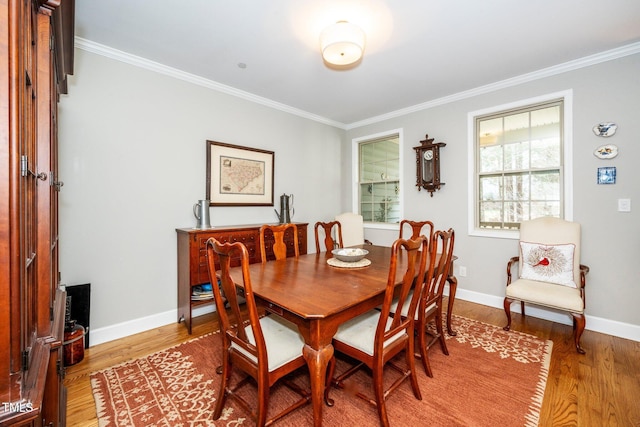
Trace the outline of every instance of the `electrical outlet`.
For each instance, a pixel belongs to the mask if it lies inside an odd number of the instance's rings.
[[[462,277],[466,277],[467,275],[467,268],[464,266],[459,266],[459,275]]]
[[[631,212],[631,199],[618,199],[618,211],[621,212]]]

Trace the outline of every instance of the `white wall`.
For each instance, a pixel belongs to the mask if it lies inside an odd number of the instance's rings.
[[[467,235],[467,112],[565,90],[573,90],[574,219],[583,225],[583,262],[592,268],[587,280],[587,328],[640,340],[639,274],[635,264],[640,257],[640,223],[637,218],[640,200],[640,171],[635,162],[640,156],[639,141],[640,55],[631,56],[453,102],[346,131],[81,50],[76,50],[75,75],[70,78],[69,94],[61,98],[59,118],[60,138],[60,177],[65,183],[60,196],[60,241],[62,282],[67,284],[92,283],[91,324],[94,344],[176,320],[176,228],[196,225],[191,206],[205,195],[205,143],[207,139],[275,151],[275,194],[295,194],[296,221],[310,222],[332,219],[336,212],[351,210],[351,139],[399,128],[404,132],[404,217],[412,219],[430,218],[440,228],[455,228],[457,264],[467,267],[467,277],[459,277],[458,297],[501,307],[506,277],[506,259],[518,253],[515,240],[472,237]],[[415,188],[414,150],[426,134],[448,144],[442,151],[442,176],[446,185],[432,196]],[[272,222],[276,220],[272,207],[211,208],[212,225]],[[596,185],[596,167],[605,165],[617,166],[618,178],[616,185]],[[607,139],[595,137],[590,128],[603,121],[615,121],[619,126],[616,136]],[[621,152],[615,160],[599,160],[592,154],[595,148],[606,143],[616,144]],[[377,244],[390,244],[398,232],[370,228],[365,236]],[[632,213],[617,213],[617,198],[632,198]],[[309,251],[313,251],[312,230],[309,226]]]
[[[92,344],[177,320],[176,259],[176,228],[196,226],[192,205],[205,197],[206,139],[275,151],[275,207],[211,207],[211,225],[277,222],[278,195],[294,193],[295,221],[312,223],[308,230],[310,251],[315,251],[312,226],[315,221],[332,219],[340,206],[338,187],[341,177],[339,161],[342,130],[247,101],[167,76],[76,49],[74,76],[69,78],[69,95],[62,97],[59,110],[60,178],[64,183],[60,196],[60,265],[63,284],[92,283],[91,318]]]
[[[501,307],[506,280],[506,261],[518,253],[516,240],[472,237],[467,234],[468,203],[467,198],[467,133],[467,116],[469,112],[564,90],[573,90],[574,220],[582,224],[582,262],[592,268],[587,278],[586,299],[587,327],[624,335],[640,340],[640,311],[636,308],[640,297],[640,274],[636,263],[640,260],[640,169],[637,162],[640,157],[639,139],[640,127],[640,55],[634,55],[435,107],[396,118],[350,130],[341,154],[345,157],[343,175],[350,171],[350,140],[389,129],[404,128],[405,146],[404,177],[405,183],[405,217],[411,219],[431,219],[438,228],[454,228],[456,232],[456,266],[467,266],[467,277],[459,277],[459,295]],[[441,151],[442,178],[446,185],[431,198],[427,192],[415,189],[415,158],[412,149],[426,134],[448,144]],[[617,166],[617,181],[615,185],[596,185],[596,171],[598,166]],[[609,138],[595,137],[592,126],[604,121],[613,121],[619,125],[616,135]],[[595,148],[604,144],[618,145],[620,154],[615,159],[601,160],[592,155]],[[376,243],[387,243],[397,237],[397,231],[367,230],[366,237]],[[617,212],[617,198],[631,198],[632,213]],[[351,184],[345,183],[342,190],[349,195]],[[343,204],[351,199],[343,195]]]

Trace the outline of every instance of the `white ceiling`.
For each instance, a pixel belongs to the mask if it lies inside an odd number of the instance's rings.
[[[98,1],[76,0],[76,34],[77,46],[162,70],[180,73],[184,77],[205,82],[212,87],[300,114],[345,127],[472,91],[500,82],[522,80],[528,76],[559,72],[572,66],[640,52],[640,0],[322,0],[120,0]],[[333,70],[324,64],[320,55],[318,37],[323,28],[339,20],[347,20],[361,26],[368,35],[364,57],[356,67],[348,70]]]

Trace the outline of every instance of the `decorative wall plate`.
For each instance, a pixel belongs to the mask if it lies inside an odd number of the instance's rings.
[[[608,145],[603,145],[599,147],[594,151],[594,155],[599,158],[602,159],[610,159],[616,157],[618,154],[618,147],[615,145],[610,144]]]
[[[605,137],[609,137],[615,134],[617,127],[616,123],[610,122],[604,122],[594,126],[593,131],[596,136]]]

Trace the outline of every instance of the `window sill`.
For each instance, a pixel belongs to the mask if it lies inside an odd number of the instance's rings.
[[[480,237],[497,238],[519,240],[519,231],[509,230],[496,230],[474,229],[469,229],[469,236]]]
[[[399,230],[399,223],[383,223],[369,222],[365,222],[364,224],[364,228],[367,229],[373,229],[392,230]]]

